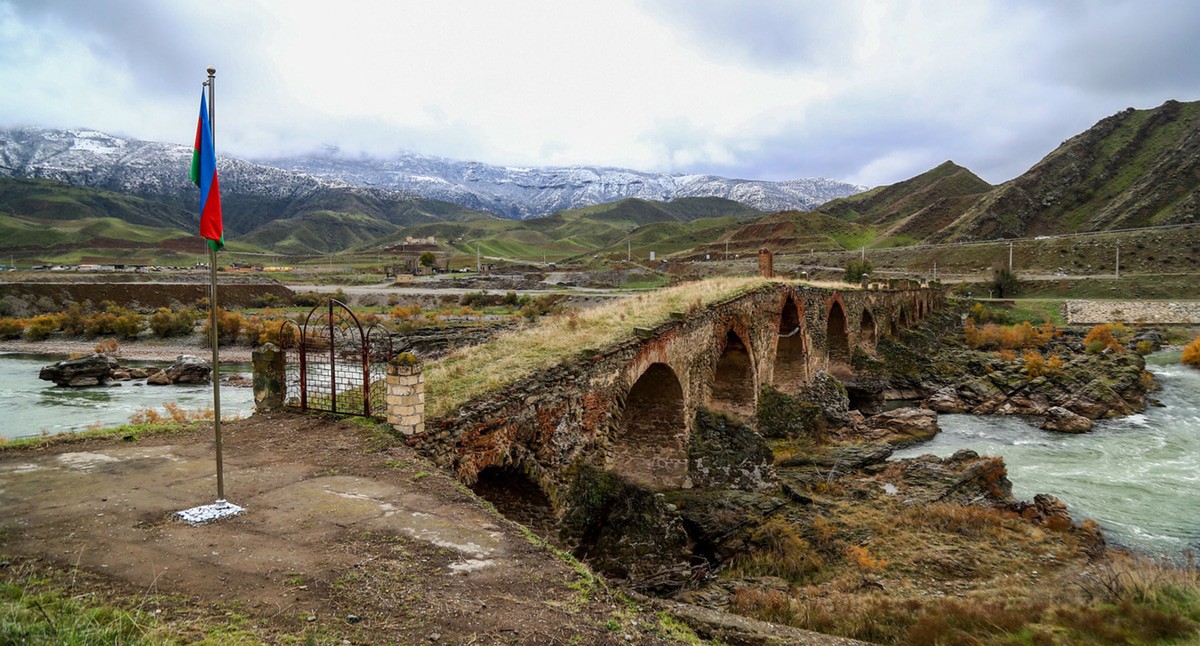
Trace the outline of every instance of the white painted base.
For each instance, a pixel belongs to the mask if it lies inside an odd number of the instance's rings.
[[[183,521],[196,525],[213,521],[243,513],[246,509],[224,500],[217,500],[214,504],[198,506],[176,513]]]

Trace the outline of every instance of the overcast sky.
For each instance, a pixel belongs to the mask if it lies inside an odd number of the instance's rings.
[[[498,0],[403,2],[88,0],[0,0],[0,126],[86,127],[142,139],[191,143],[205,67],[217,67],[217,149],[226,154],[261,158],[336,146],[343,154],[384,156],[399,149],[505,165],[590,164],[773,180],[820,176],[873,185],[900,181],[951,158],[994,183],[1013,178],[1072,135],[1127,107],[1151,108],[1168,99],[1200,99],[1200,3],[1191,0],[946,2],[634,0],[512,2]]]

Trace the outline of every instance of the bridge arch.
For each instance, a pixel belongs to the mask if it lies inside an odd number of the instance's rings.
[[[826,339],[828,355],[831,363],[844,364],[848,365],[850,357],[849,346],[849,332],[848,321],[844,306],[839,295],[835,294],[830,301],[826,317]]]
[[[780,391],[795,394],[808,381],[808,365],[809,353],[803,307],[796,300],[789,292],[781,309],[778,331],[778,337],[773,374],[773,385]]]
[[[873,352],[876,346],[877,338],[876,323],[874,317],[869,308],[863,307],[859,328],[859,342],[867,352]]]
[[[735,325],[730,325],[720,343],[721,351],[716,361],[710,392],[709,405],[714,410],[748,418],[753,416],[756,402],[756,382],[754,370],[753,353],[743,334],[738,333]]]
[[[684,391],[676,372],[666,363],[651,363],[633,384],[624,398],[624,405],[620,412],[617,432],[612,440],[608,468],[650,488],[677,488],[687,486],[688,467],[686,445],[689,430],[685,414]]]

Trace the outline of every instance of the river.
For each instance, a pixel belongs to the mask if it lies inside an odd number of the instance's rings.
[[[144,408],[155,408],[162,414],[164,404],[173,402],[188,411],[212,408],[212,384],[198,386],[186,385],[162,386],[134,385],[145,381],[111,382],[118,385],[84,388],[63,388],[37,378],[40,368],[65,358],[60,356],[0,353],[0,438],[11,439],[85,430],[91,427],[110,427],[127,423],[132,415]],[[251,415],[254,406],[252,389],[222,385],[221,390],[222,418]],[[222,375],[247,372],[248,366],[222,363]],[[138,361],[128,365],[167,365],[167,363]]]
[[[1147,366],[1163,389],[1154,394],[1164,406],[1149,408],[1145,413],[1112,420],[1098,421],[1092,432],[1076,435],[1046,432],[1018,417],[1000,416],[940,415],[941,433],[929,442],[897,452],[894,457],[911,457],[928,453],[946,457],[962,447],[1005,458],[1014,494],[1021,499],[1030,499],[1037,493],[1053,494],[1065,502],[1076,519],[1092,518],[1101,524],[1110,542],[1155,554],[1173,557],[1200,548],[1200,370],[1179,365],[1179,352],[1161,352],[1147,357]]]

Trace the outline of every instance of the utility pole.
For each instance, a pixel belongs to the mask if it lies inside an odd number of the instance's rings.
[[[861,246],[860,260],[865,261],[865,245]]]
[[[481,257],[479,243],[476,244],[477,266],[476,270],[477,274],[481,272]]]
[[[627,239],[627,262],[631,262],[631,240]]]
[[[1120,244],[1119,240],[1116,244],[1116,251],[1115,274],[1115,278],[1118,279],[1120,278]]]
[[[728,261],[729,259],[729,242],[727,238],[725,245],[725,260]]]
[[[932,275],[933,273],[933,279],[936,283],[937,279],[937,263],[935,259],[933,262]]]
[[[1011,274],[1013,270],[1013,244],[1014,243],[1010,242],[1008,252],[1009,250],[1008,268]]]

